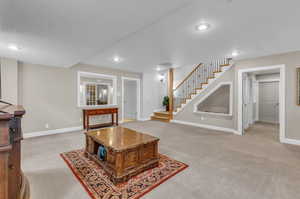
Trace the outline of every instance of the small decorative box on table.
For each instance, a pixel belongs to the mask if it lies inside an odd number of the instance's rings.
[[[110,177],[111,181],[116,184],[127,181],[130,178],[148,169],[158,166],[159,157],[158,154],[158,145],[159,139],[155,137],[142,133],[137,132],[133,130],[117,126],[119,127],[114,127],[86,132],[86,155],[91,159],[100,164]]]

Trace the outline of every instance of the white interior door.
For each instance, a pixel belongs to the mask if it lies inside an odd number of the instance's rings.
[[[247,129],[249,126],[249,111],[250,113],[249,104],[249,83],[248,76],[247,74],[243,74],[243,129]]]
[[[124,80],[124,119],[138,120],[137,119],[137,106],[138,102],[137,98],[138,92],[137,81],[133,80]]]
[[[260,82],[259,85],[259,121],[269,122],[274,123],[279,123],[279,84],[278,80],[273,82]]]
[[[253,83],[254,79],[252,75],[244,74],[243,75],[243,130],[249,128],[252,123],[253,125],[254,121],[254,91],[254,87]]]

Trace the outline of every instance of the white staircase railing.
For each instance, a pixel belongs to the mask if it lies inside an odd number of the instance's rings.
[[[195,67],[193,71],[179,84],[177,86],[173,91],[173,110],[176,112],[178,108],[180,108],[182,104],[186,103],[186,101],[192,98],[192,95],[197,93],[197,90],[201,90],[202,89],[204,84],[208,84],[208,80],[211,79],[215,78],[215,73],[219,73],[222,72],[222,67],[225,66],[229,66],[232,59],[230,58],[223,58],[225,59],[215,60],[204,64],[202,63]]]

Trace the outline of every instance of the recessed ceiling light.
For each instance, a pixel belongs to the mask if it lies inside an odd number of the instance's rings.
[[[162,69],[159,67],[157,67],[156,70],[159,71]]]
[[[13,51],[17,51],[21,50],[21,48],[14,44],[10,44],[8,47],[9,49]]]
[[[198,25],[197,24],[196,29],[198,31],[204,31],[209,29],[210,25],[206,23],[202,23]]]
[[[113,59],[113,60],[115,63],[119,63],[121,60],[121,58],[117,56],[116,55]]]
[[[232,54],[233,57],[235,57],[239,55],[240,53],[237,51],[233,51]]]

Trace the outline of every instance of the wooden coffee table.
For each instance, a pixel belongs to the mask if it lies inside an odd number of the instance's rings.
[[[85,133],[86,137],[86,145],[85,154],[91,159],[100,164],[110,177],[110,178],[113,183],[120,183],[126,181],[133,176],[138,174],[148,169],[158,166],[159,157],[158,154],[158,145],[159,139],[155,137],[142,133],[137,132],[133,130],[117,126],[119,127],[115,127],[97,130],[89,131]],[[106,153],[106,157],[101,161],[97,154],[99,146],[104,146]]]

